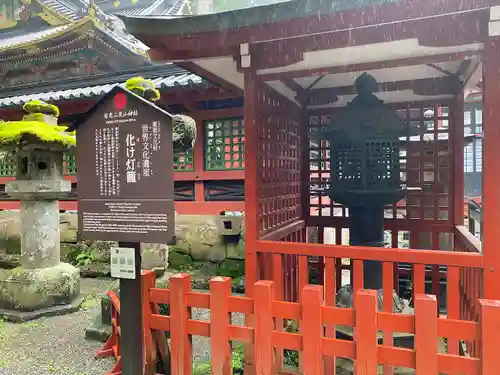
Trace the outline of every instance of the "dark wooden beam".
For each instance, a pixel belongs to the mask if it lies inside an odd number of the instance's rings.
[[[194,90],[186,89],[182,89],[178,91],[167,91],[161,93],[161,102],[166,105],[179,104],[184,104],[187,102],[198,102],[208,100],[220,100],[233,99],[237,98],[241,96],[233,92],[214,87],[215,88],[200,89]]]
[[[294,54],[337,49],[364,45],[368,46],[374,44],[392,42],[403,40],[418,39],[420,46],[441,47],[472,44],[482,42],[487,35],[488,18],[480,17],[473,13],[465,13],[452,18],[434,18],[418,20],[394,25],[381,25],[375,28],[358,29],[304,36],[300,38],[279,40],[272,41],[256,45],[259,52],[252,58],[252,68],[257,69],[267,69],[282,66],[274,64],[275,56],[281,56],[289,54],[282,51],[295,51]],[[373,52],[376,53],[376,47]]]
[[[242,96],[243,94],[243,89],[236,86],[222,78],[192,62],[187,62],[178,63],[176,64],[187,70],[196,74],[210,82],[216,85],[237,95]]]
[[[447,76],[443,77],[430,79],[411,80],[394,82],[387,82],[379,83],[378,92],[409,90],[413,90],[416,94],[430,96],[435,95],[452,94],[456,95],[462,88],[462,84],[457,77]],[[338,96],[351,95],[356,94],[354,85],[347,86],[317,89],[305,91],[299,96],[300,101],[308,104],[306,105],[322,105],[332,103],[338,100]]]
[[[295,98],[303,107],[307,106],[307,90],[304,88],[299,84],[292,78],[286,78],[282,81],[284,85],[285,85],[290,89],[296,93]]]
[[[410,66],[423,65],[434,63],[447,62],[461,60],[479,55],[480,51],[469,51],[467,52],[461,52],[429,56],[425,56],[410,58],[406,58],[371,62],[343,65],[321,68],[309,69],[276,73],[270,73],[257,76],[260,79],[265,81],[282,80],[285,78],[300,78],[314,76],[320,76],[345,73],[361,72],[373,70],[386,69]]]

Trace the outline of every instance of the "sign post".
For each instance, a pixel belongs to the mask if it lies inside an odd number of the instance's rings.
[[[118,248],[113,249],[112,262],[118,262],[111,265],[114,275],[120,277],[120,304],[121,334],[120,343],[123,375],[143,375],[143,347],[140,243],[170,243],[174,233],[174,189],[173,185],[171,116],[155,105],[121,87],[116,87],[91,109],[83,120],[77,126],[78,194],[79,236],[84,240],[118,241]]]

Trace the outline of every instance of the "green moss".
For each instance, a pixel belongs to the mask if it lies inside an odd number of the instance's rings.
[[[60,113],[58,107],[40,100],[32,100],[23,105],[23,110],[28,113],[44,114],[51,115],[52,115],[58,118]]]
[[[76,145],[76,138],[74,134],[66,132],[67,127],[63,126],[56,126],[48,124],[44,122],[36,121],[14,121],[10,122],[0,122],[0,145],[12,145],[17,144],[22,140],[24,136],[30,135],[34,136],[43,142],[50,143],[58,143],[67,147],[71,147]]]
[[[126,81],[125,86],[128,90],[150,101],[156,101],[160,98],[160,94],[159,90],[157,90],[155,85],[153,81],[145,79],[142,77],[135,77]]]
[[[192,265],[193,261],[190,255],[178,252],[173,251],[169,251],[169,258],[168,262],[169,264],[169,268],[179,270],[186,270],[187,267]]]
[[[242,260],[226,259],[220,263],[217,273],[220,276],[230,277],[234,279],[238,278],[244,275],[245,271],[245,262]]]

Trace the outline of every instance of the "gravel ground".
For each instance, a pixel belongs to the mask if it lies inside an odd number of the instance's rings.
[[[55,374],[74,375],[103,375],[112,368],[114,360],[110,358],[95,360],[94,354],[103,344],[86,340],[84,336],[84,330],[92,322],[99,310],[100,296],[108,287],[113,280],[91,279],[81,279],[81,292],[85,296],[85,300],[80,311],[67,315],[45,318],[21,324],[14,324],[0,320],[0,375],[51,375]],[[210,339],[203,337],[193,337],[193,358],[195,362],[203,362],[209,360],[210,354]],[[193,319],[209,321],[209,310],[203,309],[193,309]],[[240,314],[233,314],[233,324],[241,326],[244,322],[244,316]]]
[[[51,375],[55,374],[74,375],[103,375],[112,368],[113,361],[111,358],[96,360],[93,355],[103,344],[85,340],[84,335],[84,330],[92,321],[99,309],[99,295],[106,290],[111,280],[81,279],[81,291],[85,296],[85,300],[80,311],[68,315],[45,318],[21,324],[16,324],[0,321],[0,375]]]

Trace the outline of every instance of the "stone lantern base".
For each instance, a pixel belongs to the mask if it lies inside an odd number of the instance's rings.
[[[27,321],[44,316],[57,315],[74,311],[80,306],[83,297],[79,296],[80,291],[79,270],[68,263],[61,263],[53,267],[36,269],[27,269],[20,267],[9,270],[0,270],[0,316],[10,321]]]

